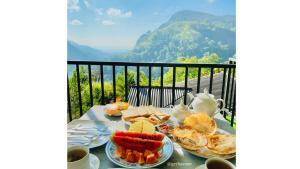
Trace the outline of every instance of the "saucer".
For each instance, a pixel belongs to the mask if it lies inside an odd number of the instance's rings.
[[[201,165],[196,167],[195,169],[205,169],[205,164],[203,164]]]
[[[98,157],[93,154],[91,154],[89,155],[90,165],[90,169],[99,169],[100,165],[100,161]]]

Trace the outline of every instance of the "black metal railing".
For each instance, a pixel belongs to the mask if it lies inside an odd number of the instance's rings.
[[[164,87],[163,86],[162,91],[160,86],[153,86],[151,87],[151,91],[148,90],[150,90],[149,86],[139,86],[139,99],[140,105],[152,105],[156,107],[168,107],[171,105],[173,105],[182,98],[186,89],[186,88],[182,87],[175,87],[175,91],[171,86]],[[137,86],[131,86],[129,90],[128,104],[132,105],[137,105]],[[194,89],[190,88],[187,88],[187,89],[189,93],[190,92]],[[161,93],[163,90],[163,98],[161,102]],[[173,91],[174,93],[174,98],[173,95]],[[151,100],[148,99],[150,98]]]
[[[115,101],[117,96],[116,93],[116,67],[123,67],[124,69],[125,97],[124,95],[125,101],[128,101],[129,90],[128,79],[128,67],[136,67],[136,102],[136,106],[140,106],[140,88],[145,87],[140,85],[140,77],[139,73],[141,67],[148,68],[148,76],[149,82],[147,91],[149,92],[148,99],[150,105],[151,103],[151,90],[153,87],[152,80],[152,68],[156,67],[160,68],[160,79],[163,79],[164,73],[164,68],[173,68],[173,77],[171,85],[172,91],[170,94],[172,98],[171,102],[174,106],[176,99],[175,101],[176,78],[176,68],[185,68],[184,88],[184,92],[183,96],[185,105],[187,101],[188,85],[189,80],[188,75],[190,68],[198,69],[198,75],[195,80],[197,85],[195,89],[197,93],[202,92],[200,91],[201,81],[201,72],[205,69],[210,70],[209,77],[209,83],[208,87],[209,93],[213,93],[214,73],[214,69],[221,69],[221,72],[223,72],[221,91],[220,98],[225,101],[225,106],[230,112],[231,117],[230,120],[232,127],[234,123],[236,99],[236,94],[235,71],[236,67],[235,62],[230,61],[229,64],[203,64],[181,63],[145,63],[123,62],[115,62],[93,61],[68,61],[67,64],[70,65],[75,65],[77,78],[77,89],[78,95],[79,109],[80,117],[83,113],[82,104],[80,75],[79,70],[79,66],[88,66],[88,74],[90,102],[90,108],[94,105],[93,99],[92,80],[92,73],[91,66],[98,66],[99,73],[100,78],[101,94],[100,93],[101,100],[101,104],[104,105],[105,103],[105,99],[104,71],[103,66],[108,66],[112,67],[112,74],[113,100]],[[71,98],[70,91],[69,76],[68,75],[67,89],[69,122],[73,119],[72,115]],[[159,95],[160,101],[160,107],[163,107],[163,97],[165,97],[163,92],[164,84],[163,80],[160,80],[160,91]],[[222,112],[223,116],[228,118],[228,114],[226,112]]]

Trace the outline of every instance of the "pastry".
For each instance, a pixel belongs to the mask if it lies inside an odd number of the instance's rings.
[[[193,113],[193,114],[187,117],[184,121],[184,126],[189,126],[201,133],[207,135],[212,135],[216,132],[217,126],[217,125],[214,119],[213,119],[205,113]]]
[[[205,146],[207,143],[207,139],[205,135],[203,134],[201,134],[194,129],[190,127],[186,126],[181,126],[174,128],[173,133],[172,132],[174,140],[178,143],[184,148],[188,149],[189,150],[197,150],[201,148],[199,147]]]

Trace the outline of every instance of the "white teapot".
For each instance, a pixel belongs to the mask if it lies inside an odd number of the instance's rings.
[[[183,123],[184,119],[191,114],[190,110],[189,110],[188,106],[184,105],[183,101],[181,101],[179,105],[174,106],[174,108],[171,104],[171,108],[173,108],[172,111],[173,116],[177,119],[178,123],[181,123],[179,124]]]
[[[205,93],[198,93],[196,97],[195,97],[190,93],[188,93],[188,97],[189,96],[191,101],[193,101],[189,104],[192,106],[193,110],[193,112],[202,112],[207,113],[210,117],[214,117],[215,115],[221,111],[225,111],[228,112],[227,108],[226,110],[225,107],[224,100],[222,99],[217,99],[217,101],[214,97],[214,95],[208,93],[207,89],[205,87],[204,92]],[[220,108],[218,108],[219,104],[218,102],[221,102],[222,107]]]

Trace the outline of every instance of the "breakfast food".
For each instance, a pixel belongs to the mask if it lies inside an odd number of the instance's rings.
[[[121,146],[117,146],[117,148],[115,154],[117,158],[119,158],[123,159],[128,162],[133,163],[137,163],[142,165],[143,164],[152,164],[156,162],[157,162],[161,155],[157,152],[149,151],[151,150],[146,150],[142,152],[126,148]]]
[[[117,105],[119,110],[124,110],[128,109],[129,105],[127,102],[115,102],[117,103],[113,103]]]
[[[194,113],[189,116],[185,118],[183,126],[175,127],[172,134],[175,141],[182,147],[188,150],[193,154],[206,158],[214,156],[225,158],[231,157],[235,156],[236,148],[235,135],[219,133],[221,132],[217,131],[217,126],[216,121],[209,116],[205,113]]]
[[[159,141],[163,140],[164,136],[164,135],[160,133],[154,134],[141,133],[133,132],[129,132],[119,131],[114,133],[111,135],[116,136],[125,136],[138,138],[145,139],[155,140]]]
[[[138,132],[142,133],[144,120],[143,120],[130,124],[130,126],[128,130],[130,132]]]
[[[121,111],[118,109],[118,105],[114,104],[107,104],[104,109],[105,113],[110,116],[120,116],[121,115]]]
[[[129,132],[147,133],[152,134],[155,132],[155,126],[151,123],[145,120],[141,120],[136,122],[131,124],[129,128]]]
[[[193,154],[196,154],[201,157],[208,157],[215,156],[227,158],[228,156],[232,156],[236,152],[236,148],[235,135],[227,134],[221,134],[205,135],[200,133],[196,130],[188,126],[179,126],[174,129],[173,133],[173,137],[175,141],[176,142],[182,147],[188,150],[192,151]]]
[[[124,110],[126,110],[129,106],[130,105],[126,102],[121,102],[121,99],[119,98],[115,99],[117,100],[115,103],[111,104],[107,104],[104,109],[105,113],[110,116],[120,116],[122,115],[121,111]]]
[[[113,136],[112,139],[113,142],[118,145],[121,146],[127,147],[127,148],[140,151],[144,151],[147,149],[152,151],[156,151],[160,149],[163,145],[163,142],[161,141],[154,140],[148,139],[144,139],[135,137],[123,136]]]
[[[201,133],[207,135],[212,135],[216,132],[217,126],[216,122],[209,116],[205,113],[193,113],[193,114],[187,117],[184,121],[184,126],[189,126]]]
[[[159,132],[161,132],[167,135],[172,134],[173,129],[171,128],[172,127],[166,124],[162,124],[157,127]]]
[[[206,146],[207,142],[207,139],[205,135],[201,134],[196,130],[190,127],[186,126],[178,126],[180,127],[175,127],[173,131],[173,136],[174,140],[178,143],[183,147],[189,150],[197,150],[202,146]]]
[[[207,147],[212,151],[217,154],[221,154],[224,155],[228,154],[232,154],[236,152],[236,139],[235,135],[223,134],[214,134],[216,135],[208,136],[208,142]]]
[[[112,104],[116,104],[117,105],[119,110],[124,110],[128,109],[129,105],[127,102],[122,102],[121,100],[123,99],[121,97],[117,97],[116,100],[116,102]]]
[[[143,120],[147,121],[155,125],[162,123],[170,118],[170,115],[163,113],[159,109],[152,106],[142,106],[138,107],[133,107],[128,109],[124,111],[122,111],[122,116],[123,120],[128,122],[132,123]]]
[[[148,133],[153,134],[155,131],[155,126],[151,123],[147,121],[141,121],[143,122],[142,133]]]
[[[132,163],[145,164],[151,164],[157,162],[161,155],[159,153],[160,149],[162,148],[164,144],[162,141],[165,135],[161,134],[150,134],[144,133],[128,132],[121,131],[113,133],[112,138],[112,142],[116,145],[116,149],[115,154],[117,158],[119,158],[123,159],[128,162]]]

